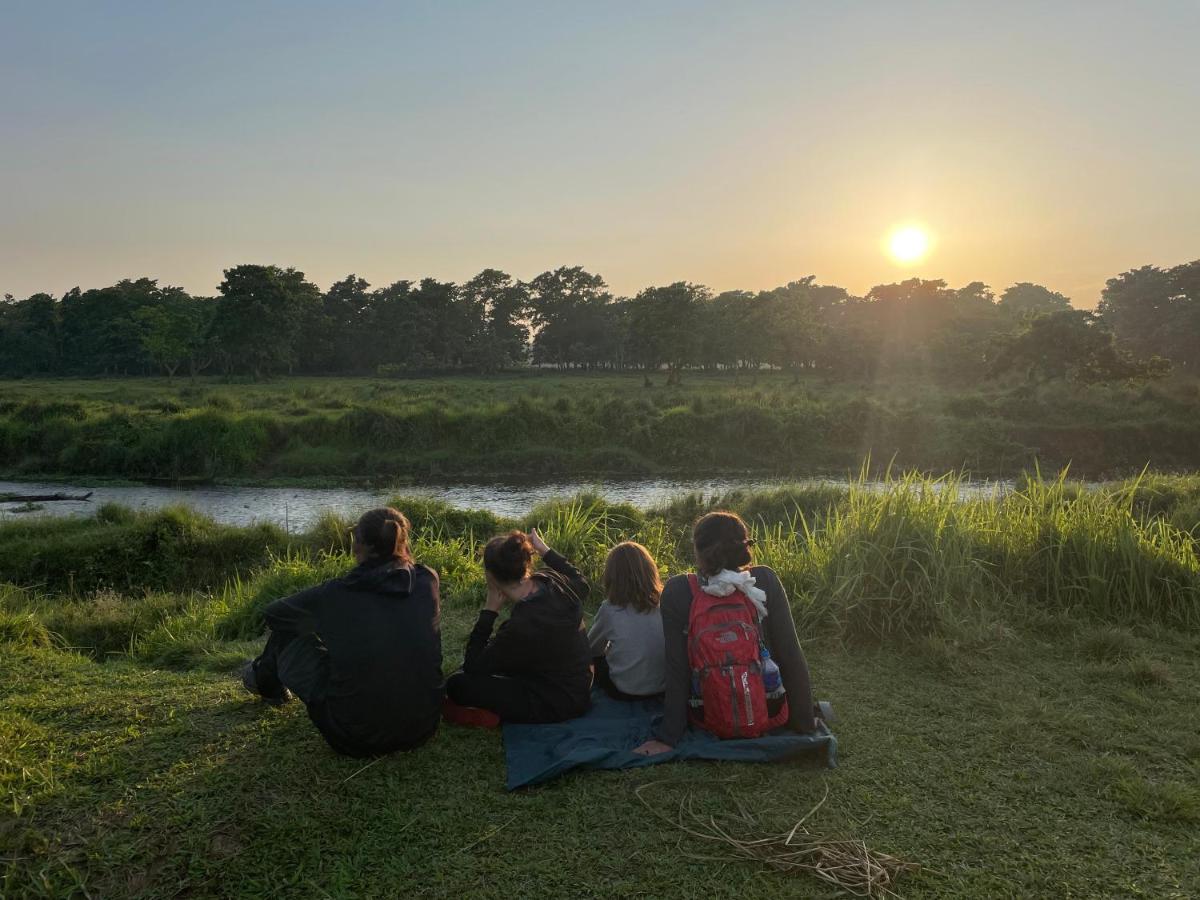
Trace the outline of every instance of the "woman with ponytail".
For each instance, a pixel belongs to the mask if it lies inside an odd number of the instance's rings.
[[[742,518],[731,512],[713,512],[701,517],[693,526],[693,544],[696,573],[676,575],[666,583],[661,596],[661,612],[664,632],[666,680],[663,718],[655,737],[633,750],[637,754],[650,756],[673,750],[687,728],[693,692],[693,675],[689,661],[689,626],[695,589],[713,597],[728,597],[737,591],[752,604],[769,657],[778,668],[788,701],[787,726],[803,734],[816,729],[808,666],[796,634],[787,595],[775,572],[767,566],[753,566],[752,548],[755,542]]]
[[[312,721],[333,749],[346,755],[366,757],[419,746],[436,731],[443,699],[439,583],[437,572],[413,561],[409,547],[409,522],[399,511],[386,506],[364,513],[353,530],[352,552],[358,565],[346,575],[270,604],[263,614],[271,633],[262,654],[243,669],[244,687],[275,705],[296,696],[304,702]]]

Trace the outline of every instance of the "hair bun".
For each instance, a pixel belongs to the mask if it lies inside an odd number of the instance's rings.
[[[508,583],[520,581],[528,575],[531,568],[533,553],[533,546],[528,536],[522,531],[515,530],[505,535],[497,536],[488,541],[484,549],[483,560],[485,569],[501,582]]]

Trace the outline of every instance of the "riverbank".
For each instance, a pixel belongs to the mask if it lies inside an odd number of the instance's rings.
[[[531,889],[562,895],[794,896],[817,885],[744,863],[730,864],[646,812],[635,790],[669,813],[688,789],[715,815],[733,814],[721,791],[730,777],[764,830],[785,831],[829,792],[808,826],[820,834],[850,836],[923,867],[900,884],[904,897],[1190,895],[1200,888],[1200,802],[1195,712],[1200,671],[1200,568],[1196,538],[1172,522],[1200,524],[1200,479],[1153,478],[1089,491],[1062,481],[1025,483],[1005,496],[959,498],[955,491],[909,476],[878,489],[798,487],[713,498],[681,497],[650,511],[585,496],[542,504],[517,520],[408,497],[397,501],[413,520],[416,556],[441,572],[446,667],[453,670],[484,594],[477,552],[486,536],[513,525],[537,525],[597,583],[605,549],[621,537],[643,541],[669,574],[686,570],[687,524],[711,504],[739,509],[753,524],[759,557],[778,571],[790,596],[820,696],[832,699],[842,712],[840,767],[695,764],[570,778],[517,795],[504,794],[499,735],[447,727],[425,749],[365,766],[328,752],[297,705],[267,710],[242,693],[233,675],[260,642],[262,607],[272,599],[347,570],[347,520],[332,513],[306,532],[224,526],[184,509],[139,514],[109,505],[95,519],[35,520],[0,525],[0,801],[0,888],[11,897],[211,894],[226,882],[268,894],[386,896],[418,889],[431,896],[510,896]]]
[[[745,377],[691,374],[680,387],[644,386],[642,375],[537,375],[400,380],[333,378],[284,379],[262,384],[227,384],[214,379],[168,382],[160,379],[27,381],[0,384],[0,477],[76,480],[112,478],[164,483],[416,483],[439,479],[602,478],[772,475],[778,477],[857,472],[864,459],[927,471],[966,469],[979,477],[1012,477],[1039,464],[1047,470],[1069,465],[1077,478],[1121,477],[1149,465],[1158,470],[1200,469],[1200,385],[1191,380],[1143,386],[1046,384],[955,389],[927,384],[837,385],[773,374]]]

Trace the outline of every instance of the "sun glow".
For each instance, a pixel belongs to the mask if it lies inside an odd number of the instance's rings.
[[[921,227],[910,225],[897,228],[889,236],[887,240],[887,251],[894,261],[903,265],[913,264],[921,261],[927,256],[931,245],[929,234]]]

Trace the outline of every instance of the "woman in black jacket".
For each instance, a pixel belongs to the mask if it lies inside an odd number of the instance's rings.
[[[582,624],[582,604],[588,593],[588,584],[578,569],[546,545],[535,529],[528,534],[518,531],[491,539],[485,547],[483,560],[488,584],[487,600],[467,643],[462,670],[449,677],[446,686],[448,696],[457,705],[490,710],[506,721],[530,723],[556,722],[582,715],[589,707],[591,681],[590,650]],[[501,608],[512,605],[511,615],[492,635]],[[534,552],[540,555],[549,568],[531,572]]]
[[[345,755],[365,757],[419,746],[437,730],[443,697],[439,581],[436,571],[413,562],[408,544],[409,522],[394,508],[380,508],[364,513],[353,531],[353,553],[359,565],[346,575],[272,603],[263,614],[271,632],[263,653],[244,668],[243,683],[247,689],[278,705],[297,695],[306,705],[310,718],[332,748]]]

